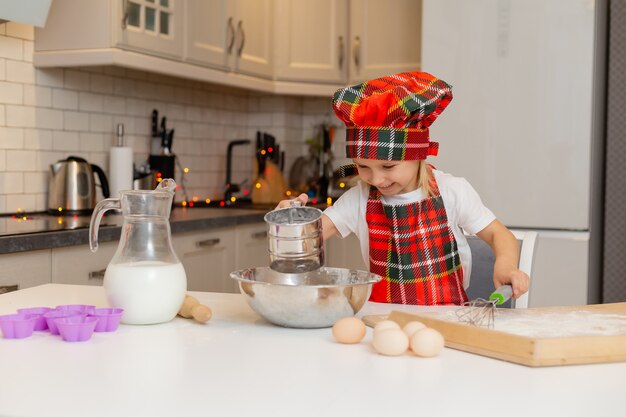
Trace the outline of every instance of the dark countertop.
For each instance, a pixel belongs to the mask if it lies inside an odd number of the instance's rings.
[[[91,216],[58,216],[41,213],[31,215],[0,217],[0,254],[46,249],[85,244],[89,244],[89,223]],[[172,234],[200,231],[246,224],[263,222],[268,209],[238,208],[173,208],[170,218],[170,222]],[[118,214],[108,214],[103,217],[98,234],[98,241],[102,242],[118,240],[121,232],[122,216]]]

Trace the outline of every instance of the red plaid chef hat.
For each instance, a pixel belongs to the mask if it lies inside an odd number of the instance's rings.
[[[372,80],[353,86],[340,89],[333,96],[333,107],[336,114],[346,125],[346,149],[347,157],[352,158],[387,160],[422,160],[431,155],[437,155],[438,143],[430,141],[428,128],[452,100],[451,86],[428,73],[415,71],[396,74]]]

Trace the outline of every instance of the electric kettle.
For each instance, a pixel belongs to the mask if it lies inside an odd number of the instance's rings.
[[[51,170],[48,191],[48,212],[59,214],[67,213],[74,214],[87,214],[92,212],[96,204],[96,186],[94,173],[98,176],[103,195],[106,199],[110,197],[109,187],[107,178],[103,170],[95,164],[91,164],[82,158],[70,155],[67,159],[61,160],[50,166]]]

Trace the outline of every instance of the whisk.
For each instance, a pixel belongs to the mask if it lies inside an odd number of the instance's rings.
[[[511,298],[512,294],[512,287],[509,285],[499,286],[490,296],[488,300],[480,298],[464,303],[462,308],[455,311],[459,321],[473,326],[493,328],[495,319],[496,306],[501,305]]]

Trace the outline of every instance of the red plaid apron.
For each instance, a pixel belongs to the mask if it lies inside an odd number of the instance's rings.
[[[468,299],[463,287],[463,273],[456,240],[449,225],[443,201],[435,181],[433,180],[435,196],[417,202],[404,205],[384,205],[381,200],[381,193],[374,187],[370,187],[366,213],[369,235],[370,270],[384,278],[374,286],[369,301],[391,303],[426,305],[461,304]]]

